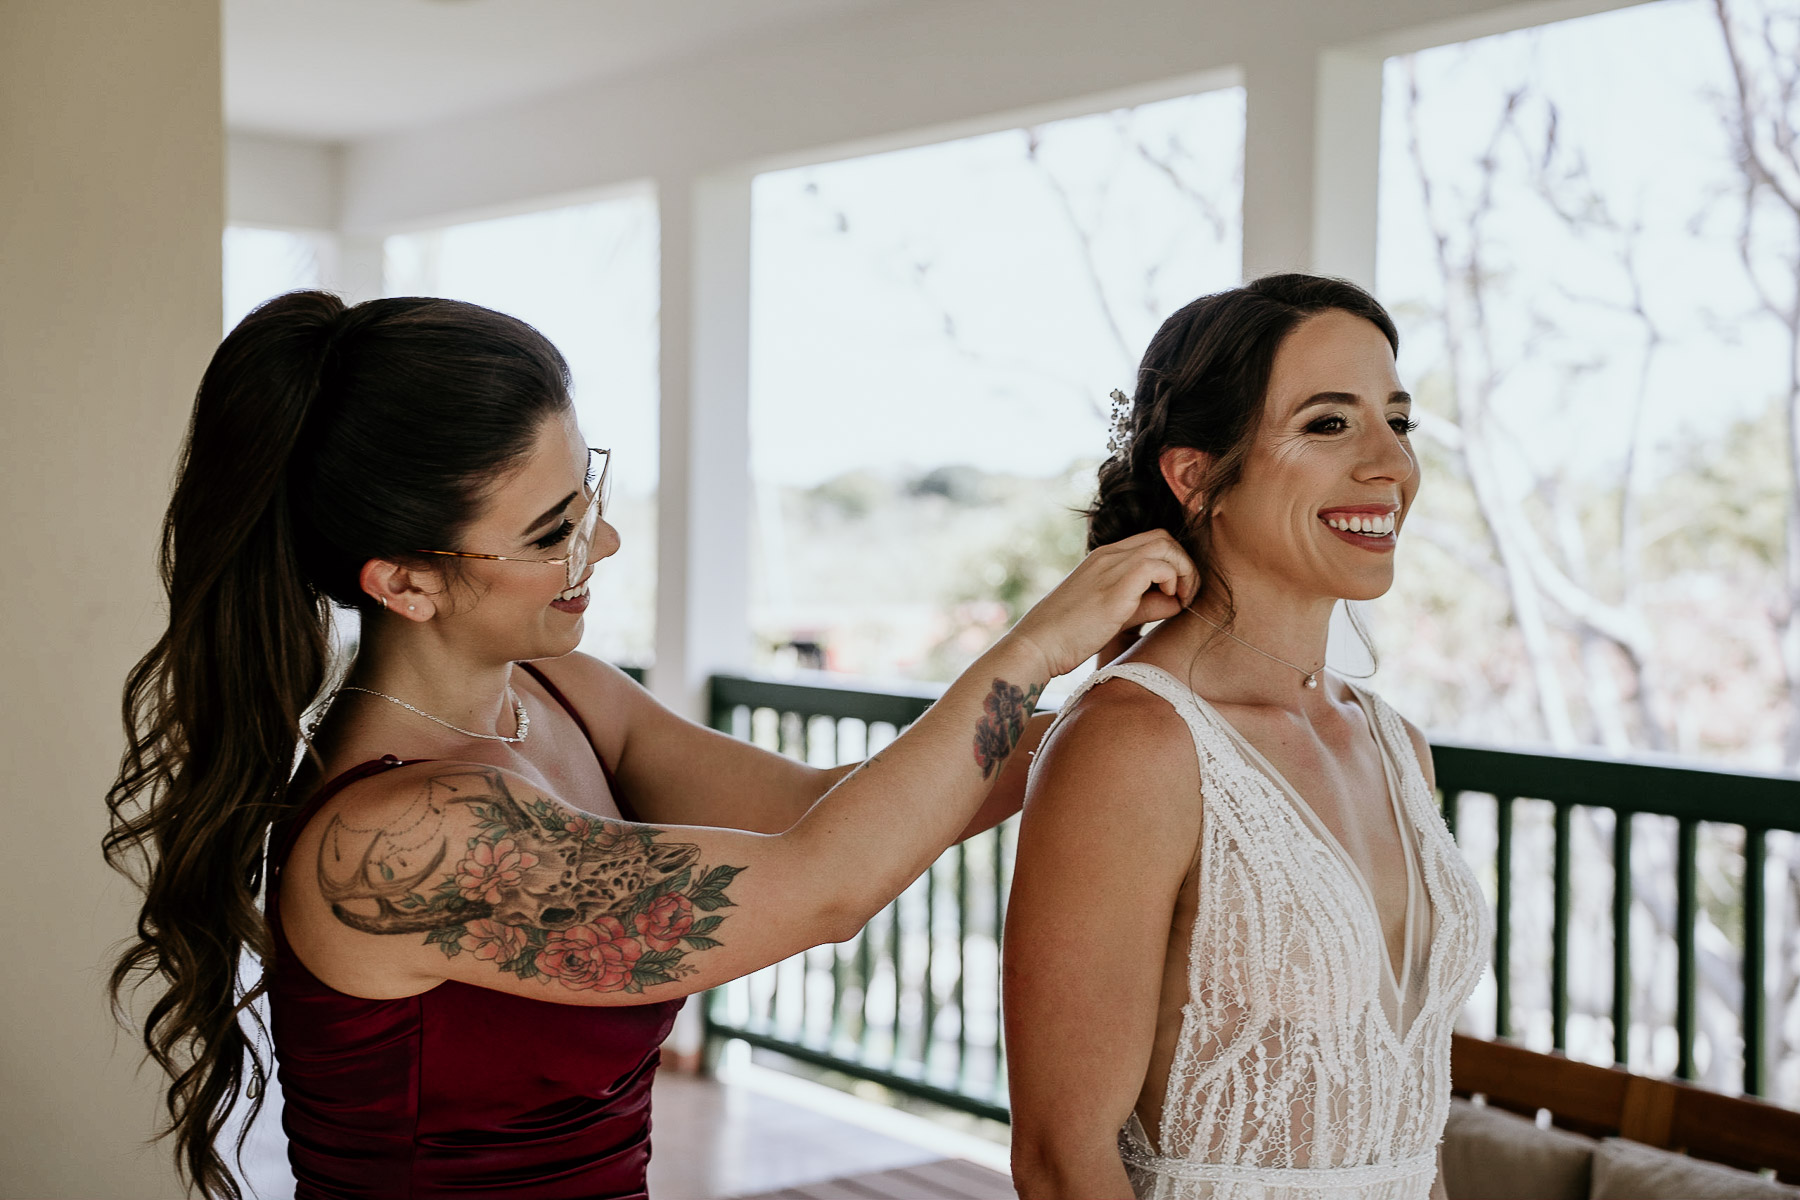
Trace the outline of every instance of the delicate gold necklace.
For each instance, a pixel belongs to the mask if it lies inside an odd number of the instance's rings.
[[[338,692],[348,691],[361,692],[382,698],[425,718],[466,736],[512,744],[522,743],[529,734],[530,718],[523,702],[509,685],[508,694],[512,699],[517,732],[512,736],[484,733],[464,729],[430,713],[424,711],[397,697],[369,688],[345,684]]]
[[[1310,671],[1305,668],[1265,651],[1234,634],[1228,629],[1200,613],[1190,606],[1184,606],[1184,610],[1194,615],[1234,641],[1260,655],[1296,671],[1302,675],[1304,687],[1315,690],[1318,686],[1318,675],[1324,668],[1324,664]]]

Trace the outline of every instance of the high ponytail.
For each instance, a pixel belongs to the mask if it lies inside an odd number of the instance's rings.
[[[1220,498],[1239,482],[1261,414],[1277,351],[1289,333],[1305,319],[1326,310],[1342,310],[1375,323],[1397,354],[1398,332],[1386,311],[1369,293],[1347,281],[1299,273],[1264,276],[1242,287],[1198,298],[1169,317],[1154,335],[1140,364],[1122,446],[1099,467],[1096,499],[1087,512],[1089,549],[1154,529],[1164,529],[1182,543],[1199,570],[1202,587],[1195,600],[1220,598],[1229,624],[1230,587],[1212,565],[1210,504],[1197,503],[1201,498]],[[1176,446],[1204,450],[1211,458],[1193,495],[1177,495],[1161,474],[1161,453]]]
[[[261,981],[240,996],[237,980],[246,950],[260,963],[272,953],[272,937],[258,903],[268,829],[294,806],[287,795],[303,715],[327,681],[331,607],[364,604],[356,576],[369,558],[405,559],[412,547],[448,545],[475,515],[485,485],[526,454],[542,420],[568,407],[568,367],[548,341],[524,323],[473,305],[427,298],[374,301],[352,308],[324,292],[299,292],[275,299],[250,314],[222,343],[201,380],[176,486],[162,529],[160,574],[169,602],[169,627],[127,677],[122,708],[128,744],[107,801],[112,824],[102,846],[108,860],[145,891],[135,935],[113,968],[110,993],[123,1020],[125,995],[147,981],[159,984],[140,1031],[148,1055],[169,1077],[165,1100],[178,1169],[204,1196],[240,1199],[239,1187],[216,1142],[246,1082],[254,1116],[270,1066],[250,1052],[243,1021],[257,1025]]]

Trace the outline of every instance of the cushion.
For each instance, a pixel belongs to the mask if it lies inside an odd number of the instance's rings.
[[[1563,1130],[1539,1127],[1531,1120],[1505,1111],[1456,1099],[1452,1103],[1442,1146],[1443,1177],[1449,1200],[1588,1200],[1594,1140]]]
[[[1606,1138],[1595,1146],[1590,1200],[1786,1200],[1800,1199],[1800,1187],[1785,1185],[1759,1175],[1618,1138]]]

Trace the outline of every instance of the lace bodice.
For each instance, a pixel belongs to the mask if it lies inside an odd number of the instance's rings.
[[[1374,731],[1407,864],[1406,938],[1399,964],[1393,962],[1368,882],[1328,829],[1273,766],[1204,700],[1161,669],[1131,662],[1096,672],[1081,691],[1109,678],[1126,678],[1170,702],[1189,726],[1198,755],[1203,803],[1187,996],[1156,1137],[1150,1139],[1134,1115],[1121,1135],[1121,1151],[1138,1197],[1172,1200],[1420,1200],[1429,1194],[1450,1099],[1449,1052],[1453,1021],[1483,972],[1489,937],[1487,907],[1433,801],[1406,729],[1395,712],[1375,696],[1353,689]]]

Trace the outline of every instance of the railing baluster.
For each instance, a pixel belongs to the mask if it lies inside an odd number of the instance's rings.
[[[1621,1065],[1629,1064],[1632,977],[1630,967],[1630,923],[1633,900],[1632,869],[1632,813],[1618,810],[1614,815],[1613,848],[1614,877],[1612,919],[1613,923],[1613,990],[1612,1013],[1615,1062]]]
[[[967,974],[966,950],[969,933],[969,858],[966,840],[956,846],[957,889],[956,893],[957,971],[953,994],[957,1015],[956,1085],[959,1092],[967,1086],[968,1036],[968,1018],[965,981]]]
[[[776,963],[763,970],[771,982],[763,1024],[769,1032],[779,1031],[781,980],[784,967],[784,963]]]
[[[827,1041],[835,1050],[845,1037],[844,1027],[848,1016],[845,1003],[845,970],[846,948],[841,945],[828,943],[827,948],[831,955],[832,992],[833,997]],[[831,751],[830,760],[833,766],[842,765],[842,746],[841,723],[839,719],[834,718],[830,721],[831,741]]]
[[[925,962],[922,987],[922,1033],[919,1058],[924,1077],[930,1078],[937,1011],[935,984],[937,904],[936,862],[925,871]]]
[[[871,923],[856,936],[855,955],[860,992],[856,1034],[859,1059],[867,1059],[869,1052],[869,1019],[868,1010],[873,971]]]
[[[1742,1027],[1744,1046],[1744,1091],[1751,1096],[1763,1093],[1766,1049],[1765,1002],[1766,871],[1767,831],[1759,827],[1749,827],[1745,829],[1743,1000]]]
[[[905,985],[903,966],[903,930],[902,915],[905,892],[901,893],[888,908],[891,914],[890,931],[890,951],[894,982],[894,1002],[893,1006],[890,1069],[898,1070],[901,1061],[902,1041],[902,1014]]]
[[[1496,796],[1496,894],[1494,967],[1496,987],[1496,1036],[1502,1038],[1511,1037],[1511,994],[1510,961],[1513,836],[1513,797]]]
[[[1569,1008],[1568,982],[1569,926],[1571,903],[1571,826],[1572,804],[1557,802],[1554,809],[1552,960],[1551,985],[1552,1039],[1555,1051],[1566,1051]]]
[[[1678,824],[1676,929],[1677,953],[1677,1000],[1676,1027],[1678,1048],[1676,1077],[1683,1080],[1693,1080],[1695,1072],[1694,1053],[1697,988],[1695,927],[1697,912],[1697,821],[1683,818]]]
[[[997,953],[1003,944],[1005,901],[1008,889],[1004,873],[1005,859],[1005,831],[1012,821],[1008,820],[993,829],[993,844],[992,867],[994,884],[993,893],[993,937]],[[1004,1050],[1004,1022],[1000,1019],[997,1023],[993,1054],[992,1094],[999,1096],[1005,1085]]]

